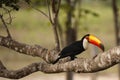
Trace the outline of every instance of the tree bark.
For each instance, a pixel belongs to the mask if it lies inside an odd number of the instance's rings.
[[[62,72],[71,71],[79,73],[91,73],[101,71],[106,69],[120,62],[120,46],[118,47],[116,47],[109,50],[103,53],[100,53],[97,57],[93,59],[79,58],[75,59],[74,61],[70,61],[65,63],[59,63],[54,65],[43,62],[35,63],[29,65],[21,69],[17,70],[8,70],[2,63],[1,61],[0,64],[0,77],[2,77],[14,79],[18,79],[26,76],[35,72],[40,71],[46,73],[58,73]]]
[[[0,46],[4,46],[5,47],[13,50],[19,53],[25,54],[26,55],[30,55],[35,57],[39,57],[43,59],[45,61],[49,63],[50,63],[56,60],[59,53],[58,51],[53,49],[54,50],[49,50],[40,46],[41,45],[30,45],[22,43],[19,42],[12,39],[12,38],[0,36]]]
[[[115,31],[116,40],[116,44],[119,45],[120,44],[119,37],[120,36],[119,32],[120,34],[119,29],[120,31],[119,24],[119,15],[118,11],[117,2],[116,0],[112,0],[113,15],[115,16],[113,16],[114,18]]]
[[[5,67],[1,61],[0,62],[0,77],[2,77],[14,79],[18,79],[26,76],[35,72],[40,71],[46,73],[57,73],[71,71],[79,73],[91,73],[101,71],[113,66],[114,65],[120,62],[120,46],[116,47],[113,48],[105,52],[98,54],[94,59],[78,58],[72,61],[65,61],[56,63],[55,65],[49,63],[52,63],[52,61],[55,61],[58,56],[57,54],[60,53],[54,50],[49,50],[45,48],[41,48],[43,47],[37,45],[33,46],[21,43],[14,40],[10,38],[6,37],[0,36],[0,46],[3,46],[7,48],[11,49],[20,53],[26,54],[32,56],[36,56],[41,58],[46,62],[33,63],[21,69],[15,70],[9,70]]]
[[[66,23],[66,34],[65,32],[66,37],[65,42],[66,40],[65,45],[68,45],[75,41],[76,41],[77,37],[77,31],[78,27],[76,26],[79,26],[75,24],[77,24],[77,18],[76,20],[73,24],[73,18],[75,18],[75,17],[74,13],[77,2],[79,3],[79,0],[66,0],[66,2],[68,6],[67,15],[67,16],[66,20],[67,18]],[[72,72],[67,72],[67,79],[65,80],[73,80],[73,76]]]
[[[72,23],[73,19],[74,13],[76,5],[76,2],[77,4],[78,0],[73,1],[71,0],[67,0],[68,9],[67,12],[67,16],[66,20],[67,18],[66,23],[66,45],[67,45],[73,42],[77,39],[77,27],[73,25],[73,21]]]
[[[120,29],[119,20],[119,16],[117,4],[117,0],[112,0],[112,7],[113,11],[114,23],[115,31],[116,45],[120,45]],[[118,64],[118,70],[119,80],[120,80],[120,64]]]

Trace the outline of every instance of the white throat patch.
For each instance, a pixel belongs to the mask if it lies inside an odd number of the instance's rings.
[[[83,48],[86,50],[88,47],[88,41],[85,37],[83,40]]]

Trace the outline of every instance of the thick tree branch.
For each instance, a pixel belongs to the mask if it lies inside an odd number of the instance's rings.
[[[20,53],[33,56],[40,57],[45,61],[49,63],[53,62],[54,61],[55,61],[58,56],[58,52],[57,51],[53,49],[54,50],[49,50],[40,46],[41,45],[30,45],[22,43],[19,42],[12,39],[12,38],[0,36],[0,46],[4,46],[5,47],[13,50]]]
[[[102,53],[98,54],[98,56],[93,59],[89,59],[81,58],[75,59],[74,61],[70,61],[65,63],[58,63],[54,65],[42,62],[38,63],[34,63],[29,65],[28,66],[18,70],[7,70],[1,62],[0,63],[0,77],[10,78],[12,79],[16,79],[21,78],[35,72],[40,71],[46,73],[58,73],[62,72],[71,71],[79,73],[91,73],[101,71],[110,67],[111,67],[116,64],[120,62],[120,46],[119,46]]]

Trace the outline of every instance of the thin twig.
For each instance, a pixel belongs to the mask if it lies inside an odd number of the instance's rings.
[[[49,19],[51,23],[52,25],[53,23],[52,17],[50,9],[49,2],[50,1],[46,0],[48,9],[49,17]]]
[[[60,2],[58,2],[58,6],[57,10],[56,15],[58,18],[59,9],[60,11],[61,0],[57,0]]]
[[[34,7],[34,6],[31,5],[29,6],[36,10],[42,14],[47,18],[49,19],[49,21],[53,24],[52,20],[50,16],[50,12],[48,8],[49,16],[43,11]]]
[[[35,6],[30,5],[31,7],[39,12],[49,19],[49,17],[46,13],[41,10],[34,7]]]
[[[36,10],[42,14],[49,19],[49,16],[43,11],[37,8],[35,8],[31,3],[30,5],[31,1],[30,2],[24,1],[28,3],[28,6]]]
[[[12,22],[13,21],[9,22],[6,22],[6,24],[11,24]],[[11,18],[12,20],[16,18],[17,17],[12,17],[11,15]],[[4,20],[9,20],[9,18],[8,18]]]
[[[9,16],[9,22],[7,22],[7,24],[11,24],[12,22],[12,17],[10,12],[14,9],[12,9],[10,10],[4,7],[2,8],[7,12],[2,14],[8,14]]]
[[[10,10],[4,7],[1,7],[7,12],[3,13],[1,13],[5,15],[6,14],[10,15],[9,16],[8,20],[9,18],[9,22],[5,22],[8,24],[11,24],[12,22],[12,18],[11,13],[13,10],[14,9],[10,9]]]
[[[1,20],[5,28],[9,38],[12,38],[8,28],[5,21],[4,20],[3,15],[0,15]]]

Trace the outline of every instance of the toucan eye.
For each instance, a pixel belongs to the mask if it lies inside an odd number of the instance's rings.
[[[86,38],[88,41],[89,43],[89,36],[86,36]]]

